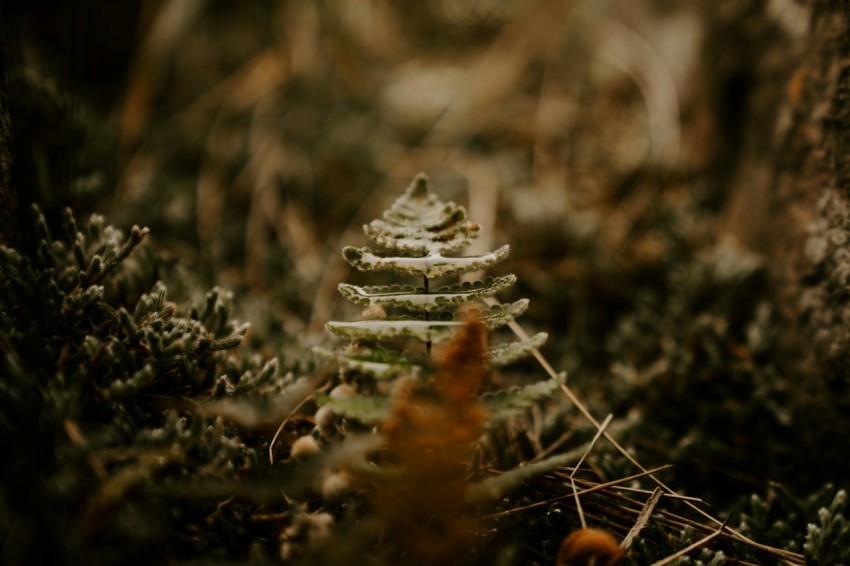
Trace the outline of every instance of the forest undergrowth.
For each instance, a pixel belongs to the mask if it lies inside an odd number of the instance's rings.
[[[0,563],[137,563],[357,563],[585,564],[590,556],[608,564],[849,564],[846,397],[839,382],[815,386],[777,284],[778,260],[748,248],[729,232],[733,195],[726,190],[737,114],[707,81],[728,79],[699,9],[656,2],[636,3],[620,15],[617,3],[481,0],[462,8],[452,2],[330,2],[164,3],[113,20],[127,45],[109,44],[128,59],[117,63],[96,46],[119,41],[99,27],[77,50],[58,49],[62,37],[22,30],[23,65],[11,73],[19,209],[15,239],[2,247],[0,446],[5,454],[0,491]],[[395,256],[416,259],[434,253],[421,242],[433,235],[441,257],[479,257],[465,273],[403,271],[360,271]],[[418,186],[439,204],[412,244],[383,214]],[[838,245],[815,225],[807,248]],[[704,72],[707,53],[716,58],[715,77]]]

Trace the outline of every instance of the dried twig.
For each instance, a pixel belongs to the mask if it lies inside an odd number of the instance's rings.
[[[634,539],[646,525],[654,510],[657,504],[660,500],[664,492],[660,487],[656,488],[645,504],[635,524],[621,543],[621,547],[626,550],[630,547]]]
[[[628,482],[673,467],[670,465],[666,465],[657,468],[601,484],[596,485],[578,492],[578,495],[583,495],[613,487],[619,484]],[[482,519],[489,519],[509,515],[518,512],[546,505],[569,498],[573,497],[573,493],[565,495],[515,508],[484,516]]]

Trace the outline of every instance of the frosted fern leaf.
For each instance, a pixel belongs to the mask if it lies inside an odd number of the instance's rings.
[[[488,330],[504,326],[524,313],[528,305],[526,298],[504,305],[485,307],[482,302],[511,287],[517,281],[514,275],[488,277],[475,281],[449,283],[435,289],[430,288],[432,279],[488,269],[505,259],[510,251],[507,245],[481,255],[471,256],[454,255],[470,244],[480,231],[480,226],[468,220],[466,210],[453,202],[445,203],[431,192],[425,175],[419,174],[382,217],[364,226],[364,233],[376,247],[344,247],[343,258],[359,271],[388,271],[420,278],[417,283],[363,286],[342,283],[338,290],[348,300],[371,311],[362,321],[329,321],[326,326],[331,333],[353,340],[355,353],[338,354],[337,360],[342,368],[371,375],[379,379],[388,379],[404,373],[416,373],[430,363],[414,354],[412,360],[376,359],[372,353],[361,351],[378,343],[388,347],[403,347],[404,340],[417,340],[426,344],[426,354],[432,344],[451,338],[466,323],[467,317],[479,318]],[[544,342],[547,336],[541,333],[528,340],[497,347],[488,352],[487,362],[490,367],[500,367],[527,355]]]
[[[361,271],[378,271],[391,270],[396,272],[433,278],[449,275],[455,275],[489,268],[505,259],[509,252],[509,246],[505,245],[494,251],[480,256],[450,257],[435,253],[420,257],[390,256],[375,252],[368,248],[346,247],[343,251],[344,258],[354,267]]]
[[[423,311],[434,312],[490,297],[514,284],[517,278],[512,275],[497,278],[488,278],[469,284],[447,286],[427,294],[422,287],[392,285],[384,286],[368,286],[364,287],[347,284],[339,284],[339,291],[344,297],[357,304],[366,307],[377,305],[403,308],[412,311]]]

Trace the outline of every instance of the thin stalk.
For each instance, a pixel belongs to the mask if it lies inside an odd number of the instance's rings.
[[[429,279],[427,276],[423,276],[423,280],[424,292],[427,295],[429,292]],[[426,342],[426,352],[428,357],[431,358],[432,342],[429,338]],[[430,311],[425,311],[426,320],[430,320]]]

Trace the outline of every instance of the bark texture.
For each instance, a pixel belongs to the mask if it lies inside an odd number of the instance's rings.
[[[727,116],[732,151],[718,152],[718,160],[728,167],[727,229],[746,246],[768,257],[776,296],[785,326],[782,333],[791,383],[789,393],[795,397],[796,423],[811,440],[798,449],[833,467],[831,470],[810,470],[812,481],[849,472],[846,414],[850,414],[850,226],[850,41],[848,37],[848,2],[752,2],[749,22],[744,14],[711,27],[717,41],[728,41],[731,28],[741,48],[751,45],[756,56],[745,53],[720,72],[720,83],[739,99],[724,107],[733,109]]]

